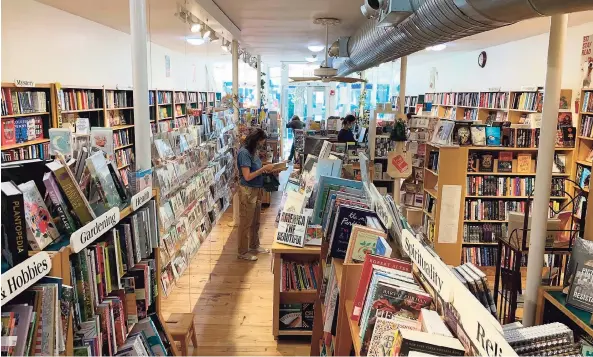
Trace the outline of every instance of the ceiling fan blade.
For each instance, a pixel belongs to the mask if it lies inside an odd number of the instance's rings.
[[[348,83],[367,82],[364,80],[359,78],[345,77],[337,77],[337,76],[331,78],[331,81],[338,82]]]
[[[290,77],[289,79],[293,82],[297,82],[312,81],[317,81],[321,79],[318,77]]]

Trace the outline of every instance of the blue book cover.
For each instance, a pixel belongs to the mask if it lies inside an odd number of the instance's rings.
[[[330,256],[334,258],[343,259],[345,258],[353,225],[357,224],[366,226],[367,217],[374,217],[378,219],[378,217],[375,212],[367,209],[352,206],[342,205],[338,207],[338,209],[330,237]]]
[[[486,145],[489,146],[501,146],[501,129],[500,127],[488,126],[485,131],[486,133]]]
[[[329,185],[335,185],[354,188],[357,189],[362,189],[363,185],[361,181],[350,180],[334,177],[324,176],[320,176],[319,182],[315,199],[314,211],[313,213],[312,224],[317,225],[321,224],[322,217],[323,213],[322,211],[328,198],[329,190]]]

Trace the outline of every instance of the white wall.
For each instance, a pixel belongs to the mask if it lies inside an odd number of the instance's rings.
[[[415,64],[413,55],[408,60],[407,84],[406,95],[415,95],[434,91],[429,89],[430,70],[434,66],[438,73],[435,92],[452,91],[479,91],[494,87],[499,87],[503,90],[518,90],[523,86],[543,86],[545,81],[548,41],[548,33],[541,35],[484,49],[488,55],[486,68],[480,68],[477,63],[478,55],[483,50],[461,53],[436,53],[433,60],[419,64]],[[593,21],[577,26],[568,28],[564,54],[564,62],[562,78],[562,89],[573,89],[573,101],[581,87],[580,55],[583,36],[593,34]],[[399,84],[399,61],[394,75]]]
[[[123,87],[132,86],[131,39],[130,35],[32,0],[2,0],[2,38],[1,42],[2,58],[1,77],[3,82],[12,82],[16,79],[32,80],[38,83],[46,83],[59,82],[64,85]],[[209,90],[220,89],[213,81],[212,72],[207,76],[206,65],[210,66],[208,59],[194,55],[186,55],[149,42],[149,88],[178,89]],[[170,55],[171,71],[170,78],[165,75],[165,55]]]

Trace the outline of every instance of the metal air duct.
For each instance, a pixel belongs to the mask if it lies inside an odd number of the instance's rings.
[[[368,20],[348,41],[348,51],[349,57],[338,69],[338,76],[344,76],[357,71],[361,71],[441,43],[445,43],[528,19],[538,17],[593,9],[593,0],[409,0],[415,12],[397,26],[391,27],[377,27],[377,19]]]

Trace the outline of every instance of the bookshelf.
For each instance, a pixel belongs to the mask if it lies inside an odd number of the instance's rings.
[[[315,303],[318,293],[316,290],[297,290],[281,292],[282,277],[281,268],[281,262],[284,260],[305,263],[320,262],[321,247],[317,246],[294,247],[274,242],[271,249],[273,260],[272,265],[272,269],[274,277],[273,298],[273,334],[276,340],[280,336],[311,336],[314,331],[306,330],[280,330],[279,320],[280,318],[280,304],[307,303]],[[317,316],[317,310],[315,310],[315,316]]]
[[[593,170],[592,164],[593,158],[593,88],[587,89],[583,88],[580,93],[581,100],[580,105],[578,119],[576,120],[578,124],[575,153],[575,163],[571,172],[573,178],[577,183],[581,184],[583,173],[590,172]],[[585,188],[585,194],[588,190],[588,196],[587,216],[591,216],[593,209],[593,202],[590,187],[590,185]],[[593,240],[593,224],[585,224],[585,228],[584,239]],[[582,209],[583,201],[578,201],[577,212],[574,216],[578,225],[582,224],[582,218],[580,213]],[[579,194],[579,190],[575,185],[573,195]]]
[[[416,96],[405,96],[405,103],[404,114],[415,114],[418,112],[417,105],[424,105],[425,95],[418,95]],[[391,101],[392,109],[399,113],[399,96],[391,96]]]
[[[54,127],[55,119],[55,108],[54,86],[50,84],[35,84],[29,87],[18,86],[13,83],[2,83],[2,111],[1,115],[2,131],[1,151],[2,155],[2,163],[18,164],[20,162],[26,162],[30,160],[49,160],[49,128]]]

